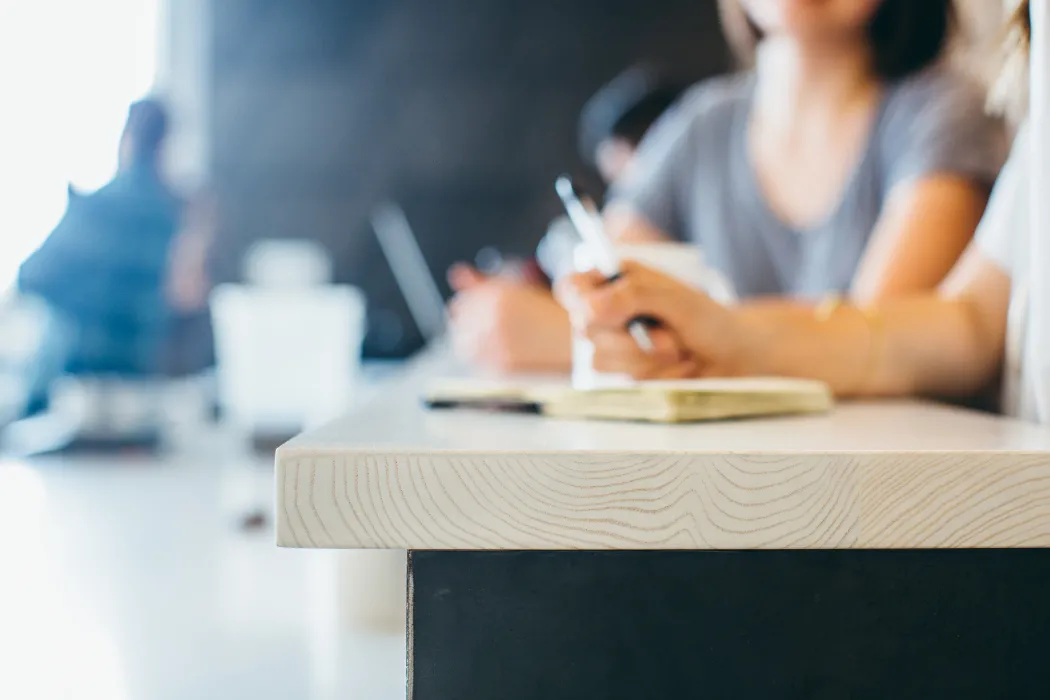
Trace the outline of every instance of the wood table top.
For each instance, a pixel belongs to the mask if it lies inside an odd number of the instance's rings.
[[[325,427],[296,438],[278,451],[276,469],[278,545],[293,547],[340,548],[507,550],[909,548],[1050,546],[1050,430],[1007,419],[921,402],[846,403],[824,416],[683,425],[561,421],[530,415],[427,411],[419,400],[426,383],[448,369],[447,363],[430,359],[416,363],[368,404]]]

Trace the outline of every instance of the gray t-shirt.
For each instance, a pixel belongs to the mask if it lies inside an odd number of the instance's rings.
[[[740,297],[783,295],[814,299],[830,293],[846,293],[891,189],[901,182],[935,173],[960,174],[990,188],[1007,155],[1008,143],[1002,123],[985,115],[983,93],[976,84],[946,69],[936,67],[889,86],[884,95],[869,142],[837,206],[822,224],[800,231],[786,224],[773,212],[764,197],[748,153],[747,126],[755,89],[754,75],[747,73],[713,79],[693,88],[652,131],[643,144],[631,174],[613,192],[610,199],[627,204],[650,223],[676,239],[697,241],[704,249],[707,260],[730,278]]]

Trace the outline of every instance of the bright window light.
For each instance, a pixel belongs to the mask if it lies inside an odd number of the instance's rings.
[[[151,92],[158,70],[160,0],[34,0],[27,2],[0,2],[0,89],[4,106],[0,127],[0,247],[0,294],[14,282],[18,266],[45,238],[64,212],[67,183],[86,190],[96,189],[111,177],[116,167],[118,140],[129,103]]]

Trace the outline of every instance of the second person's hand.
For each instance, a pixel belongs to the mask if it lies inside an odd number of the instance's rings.
[[[457,356],[483,371],[502,373],[564,373],[569,371],[571,363],[571,332],[567,315],[547,289],[526,281],[482,274],[470,266],[460,265],[450,271],[450,282],[457,293],[449,305],[450,334]]]

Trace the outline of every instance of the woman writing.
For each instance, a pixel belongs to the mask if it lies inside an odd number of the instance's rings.
[[[606,287],[593,275],[577,275],[563,287],[563,297],[578,327],[596,342],[596,367],[644,377],[775,375],[810,377],[826,380],[840,396],[927,394],[943,396],[968,396],[984,388],[998,376],[1005,360],[1006,408],[1009,413],[1031,419],[1040,418],[1033,367],[1038,355],[1024,339],[1035,316],[1028,314],[1029,259],[1037,242],[1029,234],[1031,201],[1028,127],[1023,127],[973,243],[937,292],[909,295],[868,305],[831,302],[817,309],[788,301],[758,301],[732,309],[721,307],[702,294],[637,265],[626,265],[623,279]],[[624,330],[625,322],[639,316],[654,316],[664,325],[652,333],[658,351],[650,354],[641,353]],[[1028,2],[1024,0],[1014,20],[1018,51],[1026,56],[1031,25]]]
[[[953,0],[721,0],[725,30],[743,61],[754,64],[753,70],[700,83],[647,136],[628,174],[614,187],[606,213],[607,232],[624,243],[676,238],[700,244],[708,262],[726,275],[743,299],[773,295],[814,300],[834,291],[862,303],[933,288],[940,283],[971,239],[1007,150],[1003,125],[983,112],[984,93],[941,61],[956,21]],[[522,337],[543,339],[544,348],[502,347],[500,370],[568,369],[570,336],[563,312],[532,318],[540,327]]]

